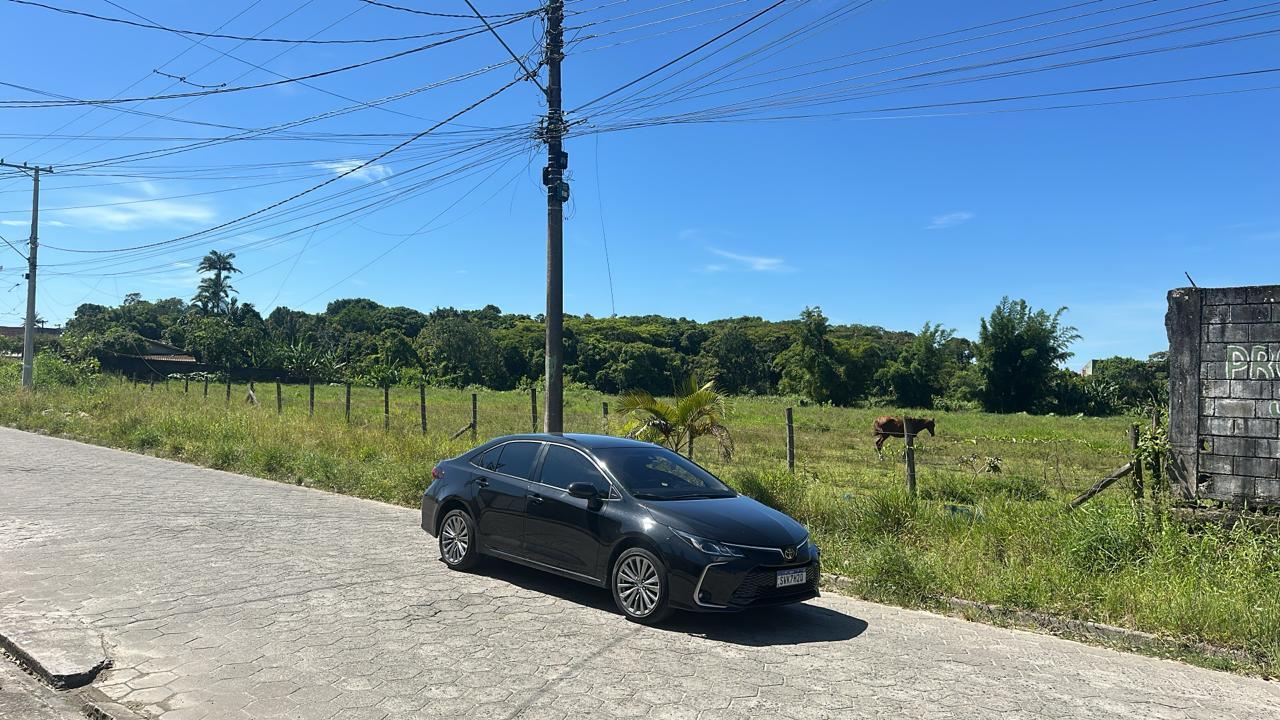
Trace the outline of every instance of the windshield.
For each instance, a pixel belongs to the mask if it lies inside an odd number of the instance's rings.
[[[717,478],[685,458],[665,448],[655,446],[651,447],[625,447],[597,449],[594,454],[635,498],[663,500],[733,497],[736,493]]]

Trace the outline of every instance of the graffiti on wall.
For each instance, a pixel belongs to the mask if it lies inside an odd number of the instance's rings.
[[[1280,380],[1280,351],[1271,351],[1268,346],[1256,344],[1248,347],[1229,344],[1226,349],[1226,375],[1229,380]],[[1280,417],[1280,400],[1272,400],[1267,405],[1269,417]]]
[[[1229,344],[1226,349],[1226,370],[1228,379],[1269,380],[1280,380],[1280,351],[1273,352],[1265,345],[1253,345],[1248,347]]]

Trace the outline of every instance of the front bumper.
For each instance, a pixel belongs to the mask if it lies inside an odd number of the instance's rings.
[[[682,552],[671,562],[671,601],[677,606],[688,610],[714,612],[739,610],[795,603],[818,597],[821,571],[819,552],[809,543],[801,549],[793,560],[787,562],[779,551],[766,549],[743,549],[744,557],[738,558],[708,556],[690,548],[690,552]],[[800,569],[806,569],[804,584],[777,587],[778,571]]]

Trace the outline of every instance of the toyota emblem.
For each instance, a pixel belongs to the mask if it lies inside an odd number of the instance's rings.
[[[796,548],[788,546],[782,549],[782,554],[785,560],[790,561],[795,559],[796,555]]]

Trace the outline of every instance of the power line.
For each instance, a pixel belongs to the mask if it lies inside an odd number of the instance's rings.
[[[1200,29],[1228,22],[1235,22],[1269,16],[1276,13],[1261,13],[1253,16],[1221,20],[1180,28],[1175,26],[1196,22],[1202,18],[1161,26],[1158,32],[1138,31],[1111,36],[1089,43],[1067,45],[982,63],[947,68],[909,75],[805,97],[798,94],[827,86],[840,85],[858,79],[989,51],[1061,36],[1076,31],[963,53],[947,58],[934,59],[895,68],[881,69],[863,75],[822,83],[818,85],[772,93],[766,96],[733,102],[719,107],[693,111],[674,117],[679,119],[743,113],[753,108],[760,109],[849,101],[853,99],[939,85],[951,85],[1039,72],[1162,52],[1167,52],[1257,37],[1275,32],[1252,33],[1200,42],[1182,44],[1031,68],[934,83],[923,83],[858,95],[847,95],[850,91],[893,84],[909,80],[1011,63],[1150,38],[1169,33]],[[689,99],[727,92],[723,89],[690,96],[687,92],[680,99]],[[661,104],[648,100],[649,108]],[[634,111],[640,107],[633,103],[628,110]],[[1167,14],[1168,11],[1145,17]],[[1114,22],[1094,27],[1106,27]]]
[[[75,123],[93,113],[98,107],[91,106],[54,130],[54,133],[60,132]],[[218,30],[234,21],[259,4],[263,0],[254,0],[248,5],[219,26]],[[161,68],[165,67],[190,51],[192,47],[203,45],[202,41],[196,41],[191,47],[185,48],[165,62],[161,64]],[[130,90],[153,75],[149,72],[133,82],[128,86],[115,94],[115,98]],[[88,132],[93,132],[109,123],[114,119],[114,115],[93,128]],[[30,147],[37,141],[31,141],[18,150],[18,153]],[[49,152],[64,146],[65,141],[52,148]],[[111,109],[121,110],[119,107]]]
[[[183,35],[202,38],[234,40],[246,42],[276,43],[310,45],[375,44],[380,43],[417,40],[451,34],[457,32],[476,29],[475,27],[401,36],[354,39],[268,38],[199,31],[174,28],[151,22],[140,22],[121,18],[111,17],[49,5],[31,0],[7,0],[12,3],[41,8],[59,13],[105,22],[152,30],[158,30]]]
[[[257,216],[307,195],[370,166],[425,136],[450,121],[480,106],[521,81],[517,78],[469,105],[440,122],[389,149],[318,184],[252,212],[204,230],[168,240],[122,248],[82,250],[75,250],[72,252],[91,253],[117,253],[162,246],[201,236]]]
[[[9,241],[0,234],[0,241],[2,241],[12,249],[16,253],[21,257],[22,257],[24,261],[28,259],[27,255],[23,253],[15,246]]]
[[[597,188],[597,202],[601,229],[601,233],[611,305],[611,315],[616,317],[616,305],[606,231],[604,213],[604,205],[601,187],[599,163],[599,141],[600,135],[596,133],[594,158],[595,168],[595,176]]]
[[[536,76],[525,66],[524,62],[510,47],[496,31],[486,18],[480,13],[471,0],[465,0],[467,5],[483,23],[486,28],[498,41],[502,46],[525,73],[525,79],[532,81],[545,95],[546,89],[538,80]]]
[[[180,93],[175,93],[143,97],[94,99],[89,100],[23,101],[0,101],[0,107],[25,108],[38,108],[63,107],[81,105],[105,105],[198,97],[274,87],[291,83],[298,83],[366,67],[419,53],[484,33],[486,29],[482,28],[424,45],[364,61],[326,70],[264,83]],[[510,24],[524,18],[519,18],[506,21],[498,25]]]
[[[444,13],[415,9],[377,1],[378,0],[360,0],[369,5],[415,14],[434,17],[452,18],[471,19],[471,15],[462,14]],[[492,14],[484,17],[493,18],[523,16],[527,16],[541,11],[539,9],[516,13],[506,13]]]
[[[640,76],[592,100],[582,104],[567,112],[574,113],[599,102],[637,84],[671,66],[719,40],[785,3],[790,0],[776,0],[775,2],[741,22],[676,57]]]

